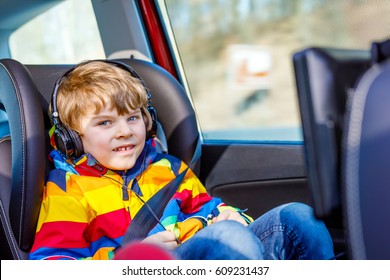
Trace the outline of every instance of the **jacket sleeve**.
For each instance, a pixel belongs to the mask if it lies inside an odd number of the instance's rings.
[[[74,191],[67,191],[66,181],[67,177],[67,172],[56,169],[50,172],[45,188],[36,233],[35,240],[30,255],[30,259],[90,259],[99,258],[108,259],[112,248],[104,248],[93,253],[90,240],[86,240],[86,235],[89,225],[89,218],[87,208],[85,204],[82,195]]]

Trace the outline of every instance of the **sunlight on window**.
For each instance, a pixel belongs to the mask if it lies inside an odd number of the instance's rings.
[[[11,35],[10,42],[10,46],[11,56],[25,64],[44,63],[76,63],[86,59],[106,58],[104,52],[92,6],[90,1],[69,0],[63,2],[24,25]]]
[[[238,1],[222,0],[215,1],[201,0],[165,0],[176,41],[185,70],[194,103],[205,138],[214,139],[286,140],[301,140],[300,129],[301,125],[292,62],[292,53],[310,46],[316,46],[355,49],[368,49],[373,40],[380,40],[388,37],[388,30],[383,26],[389,26],[388,15],[390,8],[390,2],[380,1],[323,1],[301,0],[242,0]]]

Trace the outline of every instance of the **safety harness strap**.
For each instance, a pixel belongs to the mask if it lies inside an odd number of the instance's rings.
[[[149,199],[147,202],[143,201],[141,197],[137,197],[142,200],[144,204],[135,216],[131,222],[123,238],[122,246],[132,241],[142,239],[146,237],[147,235],[156,225],[158,222],[164,229],[164,227],[159,221],[162,215],[165,208],[169,201],[175,193],[184,179],[190,166],[193,166],[196,161],[200,158],[201,150],[201,145],[199,137],[198,140],[194,154],[194,155],[190,163],[186,169],[178,175],[164,187]]]

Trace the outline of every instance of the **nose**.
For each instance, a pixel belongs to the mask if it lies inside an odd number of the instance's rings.
[[[123,120],[122,120],[117,123],[117,138],[126,138],[130,137],[133,133],[133,131],[131,128],[131,127],[127,121]]]

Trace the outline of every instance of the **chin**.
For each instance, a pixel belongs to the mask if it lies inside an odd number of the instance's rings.
[[[114,157],[116,158],[112,158],[108,161],[107,159],[106,164],[101,163],[103,164],[103,165],[112,170],[120,171],[127,170],[133,168],[136,162],[136,159],[133,157]]]
[[[117,163],[113,165],[110,165],[109,169],[114,170],[120,171],[127,170],[128,170],[134,167],[134,164],[129,164],[129,162],[127,162],[123,164],[119,164]]]

